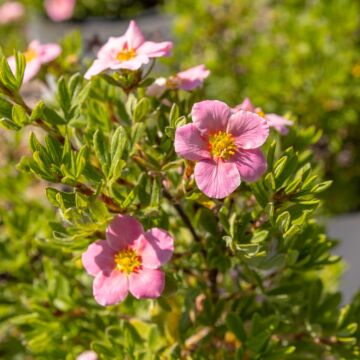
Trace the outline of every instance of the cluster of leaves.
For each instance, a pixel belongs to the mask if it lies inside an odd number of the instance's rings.
[[[57,81],[55,93],[47,101],[41,100],[31,109],[19,93],[23,74],[24,56],[18,53],[16,75],[12,74],[3,56],[0,60],[0,105],[1,124],[15,137],[9,142],[0,174],[0,249],[2,261],[0,267],[0,357],[7,359],[29,355],[38,359],[75,359],[79,353],[91,348],[102,359],[255,359],[280,360],[342,358],[350,360],[359,358],[360,335],[357,325],[360,320],[360,304],[358,296],[351,305],[341,306],[341,295],[334,291],[321,271],[335,275],[339,259],[329,253],[336,243],[328,238],[315,218],[320,202],[319,196],[331,183],[321,181],[318,170],[311,167],[313,153],[308,149],[322,136],[314,127],[306,128],[295,126],[284,140],[274,132],[265,147],[269,171],[255,184],[242,184],[239,190],[224,200],[210,200],[198,190],[191,175],[193,164],[177,157],[172,143],[177,126],[191,121],[189,113],[199,94],[169,91],[165,96],[172,106],[146,96],[145,88],[150,82],[140,70],[135,77],[128,73],[98,76],[87,83],[80,74],[65,72]],[[103,308],[94,301],[91,291],[91,280],[82,267],[80,256],[91,242],[104,238],[106,225],[116,213],[131,214],[140,220],[146,229],[157,226],[168,230],[175,238],[175,255],[166,268],[166,288],[160,299],[139,301],[129,297],[119,305]],[[28,197],[29,192],[35,193],[36,201]],[[29,146],[23,146],[27,137]]]
[[[211,1],[201,0],[169,1],[166,5],[175,18],[175,30],[180,43],[175,49],[174,66],[191,66],[197,63],[204,63],[213,72],[208,82],[207,95],[211,98],[219,98],[233,105],[240,103],[248,95],[255,104],[263,108],[265,112],[283,114],[291,112],[298,118],[299,123],[315,125],[324,130],[324,135],[313,147],[318,159],[324,162],[324,176],[334,179],[333,191],[326,204],[332,211],[341,212],[360,209],[359,194],[360,185],[359,151],[357,139],[359,135],[359,82],[360,76],[359,53],[359,3],[350,0],[330,1],[278,1],[266,0],[254,1],[248,0],[235,2],[230,0]]]

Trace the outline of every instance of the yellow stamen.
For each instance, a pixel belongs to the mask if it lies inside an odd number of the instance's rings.
[[[262,117],[265,118],[265,113],[260,109],[256,109],[255,113],[256,111],[256,115],[257,114]]]
[[[118,60],[121,62],[127,61],[135,57],[136,56],[136,52],[134,48],[128,48],[127,44],[122,50],[117,53],[116,58]]]
[[[122,250],[116,254],[114,259],[116,264],[116,269],[127,274],[138,271],[141,267],[141,257],[137,255],[135,251],[130,248],[126,248],[128,249]]]
[[[169,77],[166,81],[166,88],[171,89],[175,89],[179,86],[179,82],[180,82],[178,78],[176,76],[173,76]]]
[[[32,49],[28,48],[30,49],[27,49],[24,53],[25,58],[26,62],[27,63],[31,61],[39,55],[37,54],[36,50]]]
[[[225,160],[234,155],[237,149],[234,138],[231,134],[221,131],[209,136],[209,145],[211,154],[215,158],[220,158]]]

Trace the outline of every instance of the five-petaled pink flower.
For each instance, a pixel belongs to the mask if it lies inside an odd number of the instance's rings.
[[[24,6],[20,3],[16,1],[9,1],[0,6],[0,24],[7,24],[13,22],[14,22],[20,19],[24,16],[25,12]]]
[[[45,4],[44,4],[46,12],[50,19],[56,22],[59,22],[67,20],[71,18],[73,14],[76,3],[76,0],[45,0]]]
[[[224,198],[234,191],[240,185],[241,179],[250,182],[255,181],[264,173],[267,167],[267,163],[260,149],[269,135],[269,127],[265,119],[254,113],[242,110],[232,113],[231,109],[223,102],[206,100],[195,104],[192,109],[192,117],[193,123],[177,128],[175,136],[175,149],[177,154],[189,160],[197,162],[194,170],[195,180],[200,190],[208,196],[214,198]]]
[[[119,303],[125,299],[129,291],[136,298],[156,298],[160,296],[164,288],[165,282],[165,275],[159,268],[171,259],[174,248],[174,242],[172,237],[164,230],[157,228],[153,228],[148,231],[144,232],[142,225],[134,217],[117,215],[109,225],[106,232],[106,240],[100,240],[91,244],[82,256],[82,262],[87,272],[95,278],[93,284],[93,293],[96,300],[99,304],[104,306]]]
[[[28,49],[24,52],[26,64],[23,81],[24,84],[29,81],[36,76],[36,75],[40,70],[42,65],[51,62],[59,56],[61,52],[61,48],[57,43],[41,44],[38,40],[34,40],[29,44]],[[16,64],[15,58],[16,57],[12,56],[8,58],[9,66],[15,74]]]
[[[288,126],[292,126],[293,122],[279,115],[271,113],[269,114],[265,114],[262,110],[262,109],[254,106],[251,102],[249,98],[245,98],[243,102],[235,107],[234,111],[240,110],[244,110],[257,113],[259,115],[265,118],[267,121],[270,127],[274,128],[277,131],[282,135],[286,135],[289,131]]]
[[[181,89],[186,91],[190,91],[202,86],[206,78],[210,75],[210,71],[204,67],[206,66],[202,64],[188,69],[168,78],[161,77],[155,80],[153,84],[148,87],[147,92],[148,96],[153,96],[160,97],[166,90]]]
[[[93,76],[98,74],[108,69],[116,70],[121,69],[133,70],[134,71],[140,69],[143,64],[147,64],[151,58],[169,56],[172,48],[172,42],[159,42],[145,41],[144,37],[136,23],[132,19],[125,34],[120,37],[111,37],[108,41],[99,51],[97,55],[97,58],[85,74],[85,78],[89,79]]]

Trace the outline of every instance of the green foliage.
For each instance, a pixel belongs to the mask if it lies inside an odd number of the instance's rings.
[[[35,108],[30,108],[20,94],[22,57],[17,55],[19,71],[11,78],[7,65],[1,66],[0,112],[5,130],[0,133],[3,138],[0,179],[0,310],[0,358],[75,359],[83,351],[91,349],[102,359],[252,359],[281,360],[341,358],[350,360],[359,358],[360,333],[358,327],[360,316],[359,296],[350,304],[341,306],[341,295],[321,274],[334,275],[340,258],[331,253],[337,242],[328,237],[316,219],[321,209],[320,194],[331,186],[331,181],[324,181],[311,149],[322,134],[314,127],[294,126],[285,138],[273,131],[264,148],[268,163],[267,172],[254,184],[243,183],[237,191],[223,200],[209,199],[198,190],[192,176],[194,164],[179,158],[174,151],[174,136],[176,128],[190,121],[190,109],[201,95],[173,90],[165,96],[171,105],[146,96],[143,71],[97,76],[87,83],[81,75],[68,70],[57,78],[57,86],[50,99],[40,99]],[[175,239],[175,252],[172,260],[165,267],[166,287],[161,297],[154,300],[137,300],[130,296],[121,304],[104,308],[96,303],[92,294],[91,277],[86,274],[81,262],[81,255],[90,243],[105,238],[105,228],[118,212],[138,217],[145,229],[157,226],[168,230]],[[80,50],[74,41],[73,52]],[[2,56],[0,64],[7,63]]]

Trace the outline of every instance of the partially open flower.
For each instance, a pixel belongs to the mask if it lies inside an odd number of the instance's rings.
[[[293,122],[279,115],[270,113],[271,114],[265,114],[262,110],[262,109],[254,106],[251,102],[249,98],[245,98],[243,102],[235,107],[233,110],[235,111],[240,110],[244,110],[254,112],[263,117],[266,119],[270,127],[274,128],[277,131],[282,135],[286,135],[289,131],[288,126],[292,126]]]
[[[0,6],[0,24],[6,24],[20,20],[23,16],[24,16],[25,12],[24,6],[20,3],[15,1],[9,1],[11,2],[7,2]]]
[[[165,42],[159,42],[145,41],[144,37],[136,23],[132,19],[125,34],[120,37],[111,37],[108,41],[99,51],[97,55],[97,58],[85,74],[85,78],[89,79],[94,76],[108,69],[116,70],[123,69],[132,70],[134,71],[140,69],[142,65],[147,64],[151,58],[156,58],[165,56],[169,56],[172,48],[172,43],[167,41]]]
[[[249,182],[257,180],[265,171],[268,166],[260,148],[267,139],[269,132],[269,126],[262,117],[254,113],[242,110],[232,113],[231,109],[223,102],[206,100],[193,105],[192,112],[193,123],[177,128],[175,136],[175,150],[177,154],[189,160],[197,162],[194,170],[195,180],[200,190],[208,196],[214,198],[223,198],[229,195],[240,185],[241,179]]]
[[[24,53],[26,64],[23,81],[24,84],[29,81],[37,75],[40,70],[42,65],[50,62],[56,59],[60,55],[61,51],[61,47],[57,44],[53,43],[46,44],[42,44],[37,40],[33,40],[29,45],[27,49]],[[16,63],[15,58],[16,57],[12,56],[8,58],[9,65],[14,74],[16,70]]]
[[[172,237],[164,230],[154,227],[145,233],[141,225],[134,217],[118,215],[109,225],[106,232],[106,240],[100,240],[90,245],[87,250],[82,256],[82,262],[87,272],[95,278],[93,285],[93,293],[96,301],[103,306],[115,304],[124,300],[129,292],[138,299],[145,298],[156,298],[160,296],[164,288],[165,282],[165,275],[159,268],[171,259],[174,248],[174,242]]]
[[[59,22],[67,20],[71,18],[73,14],[76,3],[76,0],[45,0],[45,4],[44,4],[46,12],[50,19],[56,22]]]
[[[181,89],[186,91],[190,91],[202,86],[205,79],[210,75],[210,71],[206,69],[204,65],[203,64],[190,68],[166,79],[162,77],[155,80],[155,81],[152,85],[148,87],[147,91],[147,95],[159,97],[167,90],[177,89]]]
[[[76,360],[98,360],[98,356],[97,355],[94,351],[89,350],[87,351],[86,351],[77,356]]]

